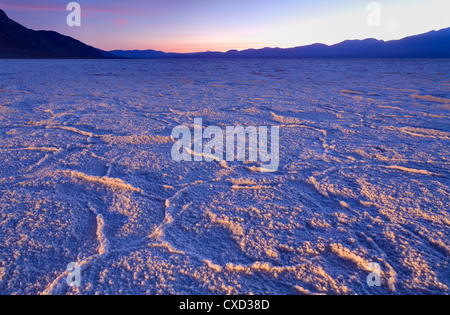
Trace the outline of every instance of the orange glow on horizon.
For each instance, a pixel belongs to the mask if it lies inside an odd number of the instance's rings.
[[[245,43],[241,42],[235,43],[230,42],[226,43],[210,43],[206,42],[202,43],[195,43],[187,42],[185,43],[178,43],[174,44],[170,43],[158,43],[127,45],[129,47],[122,48],[119,50],[149,50],[162,51],[168,53],[191,53],[211,51],[212,52],[226,52],[230,50],[235,50],[258,49],[268,47],[276,47],[276,44],[272,43],[257,43],[253,42],[249,43]],[[112,50],[117,49],[116,47],[105,47],[104,50]]]

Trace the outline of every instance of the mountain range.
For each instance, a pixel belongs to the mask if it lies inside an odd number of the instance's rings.
[[[323,44],[316,44],[305,46],[284,49],[280,48],[249,49],[241,51],[233,50],[224,53],[220,52],[206,52],[182,54],[176,53],[165,53],[160,51],[148,50],[141,51],[137,50],[126,51],[116,50],[109,52],[116,56],[126,58],[450,58],[450,28],[446,28],[438,31],[432,31],[424,34],[408,37],[400,40],[386,41],[373,39],[357,40],[348,40],[335,45],[330,46]]]
[[[4,11],[0,10],[0,58],[91,58],[104,58],[105,54],[96,49],[70,37],[62,35],[53,31],[35,31],[27,28],[10,19]]]
[[[77,40],[53,31],[35,31],[27,28],[12,20],[0,8],[0,58],[117,58],[131,58],[136,59],[161,58],[450,58],[450,28],[443,29],[392,41],[385,41],[373,39],[357,40],[348,40],[335,45],[316,44],[291,48],[274,48],[250,49],[241,51],[233,50],[226,52],[173,53],[151,50],[116,50],[108,52],[89,46]]]

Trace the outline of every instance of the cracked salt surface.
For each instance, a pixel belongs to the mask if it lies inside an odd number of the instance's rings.
[[[354,61],[298,60],[152,60],[58,61],[2,60],[0,71],[0,294],[416,294],[449,294],[450,106],[450,62],[441,60]],[[172,129],[181,124],[192,126],[194,118],[203,118],[203,126],[280,126],[280,167],[277,173],[260,173],[258,163],[222,162],[175,162],[171,160]],[[68,287],[66,265],[77,261],[81,268],[81,287]],[[373,262],[381,266],[382,287],[369,287],[367,265]]]

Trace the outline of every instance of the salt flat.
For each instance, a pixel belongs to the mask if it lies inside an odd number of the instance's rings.
[[[27,60],[0,60],[0,294],[397,294],[449,294],[450,216],[450,61],[438,60],[228,60]],[[179,125],[192,125],[194,118],[202,118],[204,126],[280,126],[280,167],[276,173],[260,173],[256,162],[176,162],[171,159],[172,129]],[[73,262],[81,265],[81,287],[68,287],[66,266]],[[378,263],[381,269],[381,287],[369,287],[367,280],[369,263]]]

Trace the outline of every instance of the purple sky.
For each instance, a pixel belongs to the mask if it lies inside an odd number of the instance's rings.
[[[376,38],[385,40],[396,39],[429,31],[450,27],[450,0],[385,0],[377,1],[381,7],[381,26],[369,26],[366,19],[370,13],[366,8],[371,1],[357,0],[317,0],[313,1],[291,0],[158,0],[137,1],[101,0],[77,1],[82,7],[82,26],[70,28],[66,23],[68,1],[54,0],[0,0],[0,7],[13,19],[25,26],[34,29],[54,30],[78,39],[86,43],[105,50],[122,49],[151,49],[178,52],[189,52],[213,50],[224,51],[231,49],[259,48],[264,47],[291,47],[319,42],[329,44],[333,44],[348,39]]]

